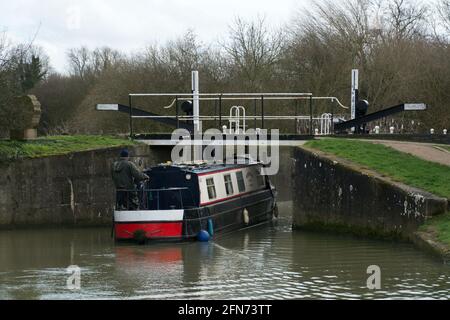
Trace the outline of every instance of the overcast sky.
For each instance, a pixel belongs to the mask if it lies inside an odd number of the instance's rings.
[[[225,37],[230,25],[237,16],[252,20],[258,16],[264,16],[268,24],[275,27],[287,23],[296,11],[309,4],[312,0],[161,0],[8,0],[1,0],[0,9],[0,30],[5,30],[10,40],[17,42],[28,42],[37,34],[34,43],[42,47],[50,57],[52,66],[59,71],[66,71],[66,53],[69,48],[85,45],[90,48],[101,46],[109,46],[128,53],[141,49],[149,44],[160,43],[177,38],[189,29],[193,29],[203,43],[213,43]]]

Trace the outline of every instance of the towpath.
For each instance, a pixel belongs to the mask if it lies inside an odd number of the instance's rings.
[[[429,143],[406,142],[402,141],[378,140],[371,140],[375,143],[380,143],[393,148],[399,151],[407,153],[416,156],[425,160],[439,163],[445,165],[450,166],[450,152],[443,148],[438,145]],[[368,139],[363,141],[369,141]]]

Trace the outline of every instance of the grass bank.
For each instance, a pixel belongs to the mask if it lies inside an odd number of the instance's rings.
[[[425,224],[421,226],[419,230],[428,232],[434,234],[437,240],[445,244],[450,248],[450,212],[442,215],[436,216],[428,220]]]
[[[123,146],[130,146],[135,144],[135,142],[125,139],[115,137],[107,136],[79,135],[74,136],[53,136],[41,137],[35,140],[25,141],[0,140],[0,161],[5,161],[23,158],[34,158],[66,154],[74,152],[85,151],[94,149]]]
[[[427,221],[424,225],[421,226],[416,234],[415,242],[418,246],[443,259],[444,263],[450,264],[450,212],[445,214],[433,217]]]
[[[323,151],[349,160],[376,171],[395,180],[424,190],[443,197],[450,199],[450,168],[447,166],[423,160],[411,155],[398,151],[386,146],[363,141],[346,139],[335,139],[330,138],[326,139],[313,140],[306,143],[305,146]]]

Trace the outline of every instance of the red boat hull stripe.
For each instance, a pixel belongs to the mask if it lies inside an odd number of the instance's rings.
[[[153,237],[155,238],[174,237],[182,237],[182,222],[165,222],[161,223],[157,222],[148,223],[144,222],[138,222],[136,223],[121,223],[115,224],[115,235],[116,239],[132,239],[135,231],[140,230],[144,230],[146,233],[146,237],[150,239]]]

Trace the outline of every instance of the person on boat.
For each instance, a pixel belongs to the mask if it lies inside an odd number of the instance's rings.
[[[120,153],[120,158],[112,164],[112,178],[114,182],[116,190],[116,201],[118,209],[135,210],[139,208],[139,201],[136,186],[139,182],[150,179],[147,175],[140,171],[134,163],[129,160],[129,153],[127,149],[123,149]]]

